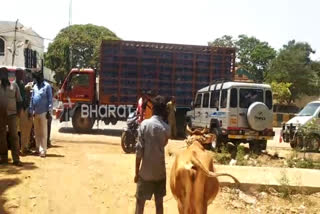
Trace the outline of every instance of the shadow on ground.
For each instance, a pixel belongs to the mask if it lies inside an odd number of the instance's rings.
[[[38,168],[39,167],[35,166],[33,162],[23,162],[23,166],[19,167],[15,166],[11,163],[5,165],[1,165],[0,172],[0,174],[10,174],[8,175],[15,174],[19,174],[24,170],[33,170]]]
[[[87,133],[83,133],[83,134],[98,135],[102,135],[117,136],[121,136],[122,132],[122,129],[92,129],[91,131]],[[61,133],[77,134],[81,135],[80,134],[76,132],[73,128],[69,127],[63,127],[59,129],[60,134]]]
[[[5,210],[4,205],[7,201],[6,196],[5,198],[4,192],[10,188],[19,184],[20,182],[21,184],[21,180],[17,178],[13,178],[15,179],[0,179],[0,210],[1,214],[9,214],[9,212]]]

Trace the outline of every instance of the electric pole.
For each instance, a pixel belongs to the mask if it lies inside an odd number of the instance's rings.
[[[17,30],[18,18],[15,25],[14,38],[13,46],[12,61],[12,67],[14,64],[16,50],[16,34]]]
[[[70,0],[69,9],[69,28],[72,24],[72,0]],[[72,47],[70,43],[69,50],[69,54],[70,54],[69,56],[70,70],[72,69]],[[70,41],[71,41],[71,40],[69,37]]]

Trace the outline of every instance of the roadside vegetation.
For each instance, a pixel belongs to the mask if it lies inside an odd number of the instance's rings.
[[[242,145],[236,147],[230,144],[229,144],[221,148],[221,152],[212,152],[216,163],[226,165],[250,166],[263,167],[280,167],[299,168],[316,169],[320,169],[320,160],[313,160],[307,157],[298,151],[294,150],[291,153],[288,158],[284,158],[280,157],[277,153],[272,154],[263,153],[260,155],[255,154],[246,147]]]

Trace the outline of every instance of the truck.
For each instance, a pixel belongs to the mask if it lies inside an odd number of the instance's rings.
[[[191,103],[198,89],[202,88],[217,79],[232,80],[234,76],[235,64],[235,48],[160,43],[117,40],[105,40],[101,42],[100,53],[99,69],[85,68],[73,68],[66,77],[58,93],[57,97],[59,104],[55,110],[57,119],[61,122],[72,121],[72,125],[77,133],[90,132],[96,120],[97,121],[102,121],[106,124],[115,124],[119,121],[125,121],[129,114],[136,108],[137,102],[143,92],[152,90],[158,95],[167,97],[176,96],[176,119],[178,136],[184,135],[185,131],[185,114],[191,107]]]
[[[318,152],[320,148],[320,101],[313,101],[308,103],[297,115],[285,123],[282,124],[281,136],[281,142],[282,140],[286,143],[289,143],[292,148],[297,149],[302,149],[310,151]]]

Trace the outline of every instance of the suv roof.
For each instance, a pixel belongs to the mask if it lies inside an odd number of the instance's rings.
[[[245,87],[256,88],[260,88],[271,89],[271,86],[267,84],[250,83],[238,82],[227,82],[223,83],[223,88],[221,89],[227,89],[231,87]],[[208,86],[199,90],[198,92],[204,92],[208,91],[209,87],[210,86]],[[216,89],[220,89],[222,83],[218,83]],[[210,90],[210,91],[214,90],[214,88],[215,84],[212,84]]]

